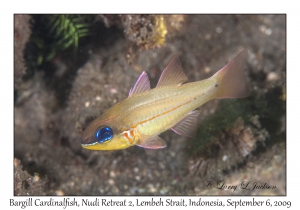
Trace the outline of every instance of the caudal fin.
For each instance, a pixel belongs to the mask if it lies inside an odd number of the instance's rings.
[[[240,98],[247,97],[250,93],[250,89],[246,80],[243,69],[247,59],[247,53],[248,52],[244,51],[240,53],[237,56],[225,66],[212,76],[212,77],[217,79],[216,89],[217,87],[216,96],[216,98]]]

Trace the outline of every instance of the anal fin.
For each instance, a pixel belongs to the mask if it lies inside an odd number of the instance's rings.
[[[200,111],[199,110],[195,110],[191,112],[184,118],[184,119],[179,122],[172,128],[171,129],[176,133],[180,135],[188,137],[192,137],[196,135],[197,129],[197,120],[200,113]]]

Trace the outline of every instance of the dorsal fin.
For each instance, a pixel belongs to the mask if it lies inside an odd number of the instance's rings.
[[[128,98],[129,97],[130,97],[136,94],[147,91],[151,89],[150,87],[150,83],[149,79],[147,75],[148,74],[143,71],[141,75],[139,77],[134,86],[130,89],[129,94]]]
[[[179,86],[186,81],[187,81],[188,78],[187,77],[183,71],[180,61],[178,56],[175,56],[164,70],[161,75],[160,78],[156,87],[167,86]]]

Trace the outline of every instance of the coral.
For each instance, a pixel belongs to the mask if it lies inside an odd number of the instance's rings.
[[[160,47],[164,46],[168,37],[174,36],[182,29],[185,22],[185,15],[122,15],[117,18],[107,17],[103,20],[111,24],[116,23],[124,29],[124,33],[129,43],[126,55],[128,64],[132,66],[136,71],[141,72],[141,67],[137,63],[139,55],[139,50],[152,50],[157,50],[158,52]]]
[[[21,161],[15,158],[14,161],[14,195],[18,196],[31,195],[29,196],[36,195],[45,195],[45,189],[48,181],[46,177],[42,179],[36,172],[33,177],[26,171],[22,170],[22,168]]]
[[[165,43],[168,34],[174,34],[180,30],[184,24],[185,20],[185,15],[148,15],[142,14],[144,15],[101,15],[97,16],[97,19],[101,19],[104,23],[106,27],[110,27],[114,25],[124,29],[124,33],[126,38],[132,43],[136,45],[139,49],[143,49],[145,50],[160,47]]]
[[[196,180],[194,186],[194,188],[191,194],[196,195],[262,195],[266,196],[275,195],[286,195],[286,185],[284,180],[286,180],[286,170],[285,172],[286,164],[286,146],[285,142],[281,142],[271,147],[261,156],[253,156],[245,163],[245,167],[243,167],[238,170],[218,179],[212,180],[211,177],[204,178],[203,172],[207,171],[205,167],[206,167],[210,164],[214,164],[214,161],[211,159],[204,160],[200,160],[195,164],[194,162],[194,168],[190,170],[195,172],[195,168],[197,168],[197,175],[192,175],[192,177],[199,175],[200,183],[204,183],[203,187],[198,185]],[[275,188],[267,189],[259,189],[249,190],[253,187],[256,182],[260,185],[264,185],[265,182],[267,186],[276,186]],[[225,186],[236,186],[235,190],[223,188],[221,191],[221,187],[224,183]],[[244,182],[247,186],[248,190],[241,187]],[[207,187],[207,183],[210,183],[210,187]],[[219,165],[213,165],[216,167]]]
[[[285,111],[285,105],[280,96],[281,88],[277,87],[269,91],[264,97],[260,96],[254,96],[244,99],[238,99],[223,101],[216,112],[210,117],[202,122],[196,137],[192,140],[191,149],[193,156],[190,162],[190,169],[191,173],[198,173],[203,176],[207,174],[217,174],[215,167],[222,172],[230,171],[231,169],[235,168],[244,163],[245,159],[256,150],[258,145],[272,145],[278,141],[282,141],[285,137],[285,129],[279,132],[282,122],[282,117]],[[272,105],[277,103],[277,107]],[[202,170],[204,166],[206,171]]]
[[[257,120],[257,116],[255,116],[250,119],[254,121],[258,128],[252,124],[247,126],[244,121],[241,117],[238,117],[234,124],[225,129],[221,131],[218,136],[212,137],[211,142],[208,143],[200,153],[199,156],[195,156],[193,160],[192,158],[189,163],[190,172],[193,174],[198,174],[202,176],[209,175],[210,177],[214,176],[218,176],[218,171],[225,172],[237,167],[243,163],[248,155],[255,151],[259,143],[263,144],[269,138],[269,134],[265,129],[261,129],[261,125]],[[202,139],[197,139],[200,141]]]
[[[125,29],[125,35],[127,39],[134,43],[142,49],[146,49],[158,47],[164,44],[166,35],[167,34],[167,30],[164,17],[163,15],[125,15],[121,18],[123,18],[123,25]]]

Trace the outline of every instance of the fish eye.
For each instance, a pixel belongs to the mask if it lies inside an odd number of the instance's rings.
[[[96,130],[95,135],[96,140],[100,143],[103,143],[109,140],[113,137],[113,132],[112,128],[111,128],[107,126],[103,126],[101,127],[100,127]]]

